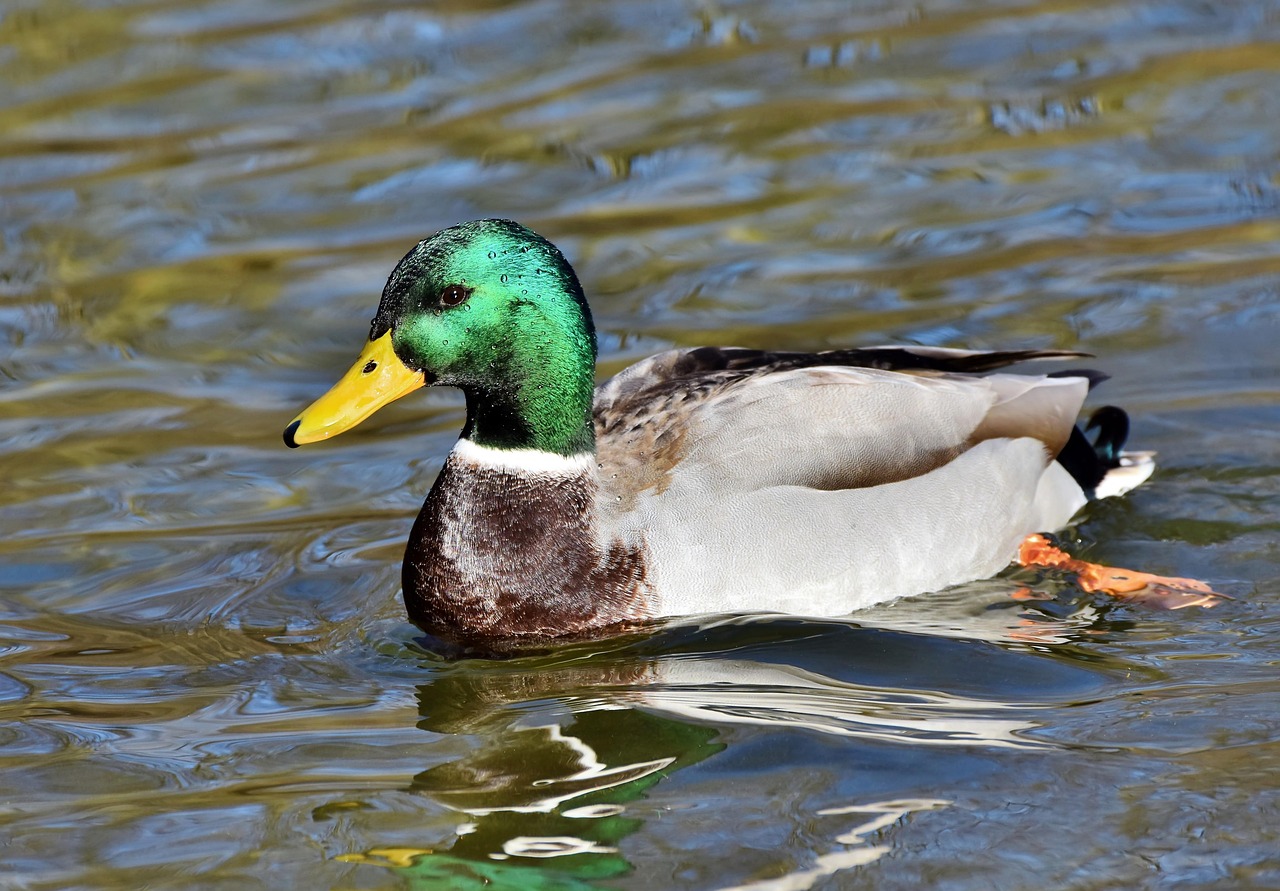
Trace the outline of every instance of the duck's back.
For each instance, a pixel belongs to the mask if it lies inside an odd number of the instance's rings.
[[[1007,563],[1026,533],[1059,528],[1085,503],[1085,492],[1054,459],[1068,440],[1089,385],[1088,378],[989,373],[1012,362],[1063,354],[970,352],[926,349],[884,348],[803,354],[705,348],[660,354],[626,370],[598,389],[596,405],[601,530],[643,551],[660,615],[755,610],[829,615],[991,574]]]

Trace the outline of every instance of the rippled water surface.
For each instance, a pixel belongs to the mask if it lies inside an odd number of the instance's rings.
[[[570,2],[9,2],[0,5],[0,665],[0,883],[9,888],[906,889],[1279,888],[1280,878],[1280,4],[1246,2]],[[338,442],[291,453],[279,431],[354,358],[387,272],[412,243],[443,225],[481,216],[516,217],[559,243],[580,272],[602,333],[602,373],[667,346],[712,343],[813,348],[898,341],[951,346],[1084,348],[1111,377],[1104,396],[1132,410],[1134,445],[1161,452],[1158,476],[1129,498],[1092,507],[1065,540],[1093,559],[1206,579],[1235,599],[1216,608],[1164,612],[1112,602],[1050,579],[1050,600],[1016,600],[1017,574],[880,607],[839,622],[726,617],[501,661],[447,661],[420,648],[398,602],[399,557],[410,523],[462,420],[457,395],[437,390],[396,404]]]

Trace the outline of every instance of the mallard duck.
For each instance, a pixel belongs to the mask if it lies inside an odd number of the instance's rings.
[[[290,447],[326,439],[358,424],[382,406],[425,385],[457,386],[466,396],[466,422],[414,524],[403,563],[403,595],[410,619],[429,634],[458,644],[587,634],[652,618],[709,613],[770,612],[827,616],[992,575],[1011,561],[1026,535],[1061,528],[1091,498],[1118,494],[1145,480],[1154,466],[1150,456],[1121,453],[1129,422],[1122,410],[1108,406],[1093,415],[1094,442],[1075,424],[1087,392],[1102,376],[1092,372],[1013,374],[1000,370],[1016,362],[1080,357],[1057,350],[972,351],[912,346],[877,347],[809,353],[709,347],[670,350],[648,358],[595,386],[596,336],[583,289],[564,255],[545,238],[510,220],[481,220],[444,229],[414,247],[389,275],[363,352],[341,381],[288,424],[283,438]]]

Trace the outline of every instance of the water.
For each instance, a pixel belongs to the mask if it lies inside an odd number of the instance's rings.
[[[1240,2],[610,3],[80,2],[4,3],[0,30],[0,614],[0,883],[13,888],[694,888],[1280,888],[1280,550],[1280,250],[1280,4]],[[279,430],[354,358],[387,272],[415,240],[461,219],[503,215],[524,221],[565,248],[594,302],[605,373],[674,343],[815,348],[900,341],[951,346],[1085,348],[1112,377],[1102,395],[1132,411],[1134,446],[1161,452],[1160,473],[1135,495],[1091,508],[1066,540],[1091,559],[1205,579],[1236,599],[1213,609],[1166,613],[1115,603],[1049,579],[1050,600],[1014,601],[1018,574],[829,621],[721,618],[496,662],[448,662],[421,649],[396,597],[402,541],[462,417],[457,395],[436,391],[397,403],[336,443],[290,453]]]

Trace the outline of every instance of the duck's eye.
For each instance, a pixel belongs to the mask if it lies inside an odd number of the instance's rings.
[[[467,300],[472,293],[472,289],[459,285],[450,285],[444,289],[441,295],[441,302],[443,306],[450,307],[458,306]]]

